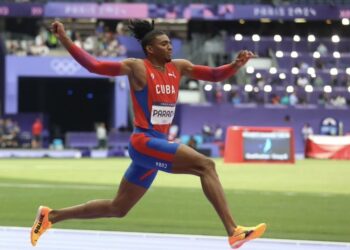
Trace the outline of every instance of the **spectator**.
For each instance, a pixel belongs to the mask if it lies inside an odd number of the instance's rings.
[[[322,87],[324,84],[323,78],[319,76],[314,77],[316,78],[312,78],[312,84],[316,87]]]
[[[193,135],[191,135],[187,144],[188,146],[196,150],[197,148],[197,142]]]
[[[346,104],[346,99],[342,96],[341,95],[337,95],[337,96],[331,99],[330,102],[333,106],[340,107],[345,107],[347,103]]]
[[[316,50],[319,52],[322,57],[327,56],[328,52],[328,48],[322,43],[320,43]]]
[[[295,92],[292,92],[289,97],[289,104],[292,106],[296,106],[294,105],[298,104],[298,98]]]
[[[214,133],[214,141],[223,141],[223,128],[219,125],[217,125],[215,130]]]
[[[33,124],[32,127],[32,148],[37,149],[42,147],[42,137],[43,125],[40,118],[37,118]]]
[[[302,87],[304,87],[309,84],[309,80],[307,76],[304,74],[305,75],[300,75],[300,76],[296,78],[296,85]]]
[[[276,95],[278,94],[273,93],[271,96],[271,103],[275,105],[280,104],[280,96]]]
[[[103,149],[107,148],[107,131],[106,127],[104,123],[98,123],[96,126],[96,135],[98,142],[98,147],[99,149]]]
[[[242,103],[241,102],[241,99],[239,94],[235,91],[234,90],[231,94],[231,103],[235,105],[238,104]]]
[[[302,135],[305,142],[307,140],[309,136],[314,134],[313,130],[309,123],[305,123],[305,125],[303,127],[301,133],[302,131]]]
[[[281,98],[280,103],[283,105],[289,105],[289,96],[286,94]]]
[[[213,133],[211,126],[206,123],[205,123],[202,128],[202,130],[203,138],[204,142],[210,142],[212,141]]]
[[[178,137],[178,133],[179,129],[178,125],[174,124],[172,124],[169,130],[168,140],[171,141],[176,141],[174,140]]]
[[[317,101],[319,105],[324,105],[328,103],[329,102],[329,98],[327,94],[325,93],[320,93],[318,97],[318,100]]]

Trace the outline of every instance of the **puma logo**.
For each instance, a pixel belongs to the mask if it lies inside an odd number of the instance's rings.
[[[174,72],[170,73],[168,73],[168,77],[169,76],[176,78],[176,76]]]

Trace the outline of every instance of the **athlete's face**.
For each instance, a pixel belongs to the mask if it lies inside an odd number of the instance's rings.
[[[154,38],[151,44],[149,52],[150,54],[160,60],[164,60],[166,62],[170,62],[172,58],[172,45],[170,40],[168,36],[166,35],[159,35]]]

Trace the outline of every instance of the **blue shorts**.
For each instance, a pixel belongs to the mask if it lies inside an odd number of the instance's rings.
[[[129,154],[132,160],[132,162],[123,177],[130,182],[145,188],[149,188],[156,176],[158,171],[159,170],[171,173],[172,171],[172,166],[175,154],[179,146],[178,143],[169,142],[166,135],[156,131],[138,128],[136,128],[130,139],[129,146]]]

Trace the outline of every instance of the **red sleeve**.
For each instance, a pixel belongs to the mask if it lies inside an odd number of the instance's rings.
[[[202,80],[214,82],[218,82],[226,79],[232,76],[236,73],[236,69],[230,64],[227,64],[222,66],[213,68],[213,67],[204,66],[198,65],[193,66],[192,73],[192,77],[199,80]]]
[[[96,59],[88,53],[74,44],[69,48],[68,47],[68,51],[76,61],[84,67],[89,71],[96,74],[112,76],[116,76],[120,74],[121,64],[120,62],[116,62],[100,61]]]

